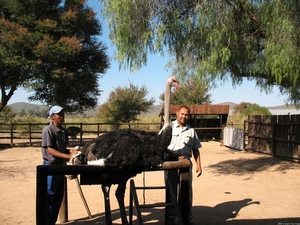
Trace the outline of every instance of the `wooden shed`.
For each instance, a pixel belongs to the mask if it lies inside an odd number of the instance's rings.
[[[190,109],[190,117],[188,122],[196,131],[200,140],[202,141],[217,140],[222,140],[222,131],[224,126],[226,125],[229,112],[229,105],[187,105]],[[176,112],[180,105],[170,105],[170,116],[172,121],[176,119]],[[163,107],[160,113],[161,118],[161,122],[163,122],[164,114],[164,110]]]

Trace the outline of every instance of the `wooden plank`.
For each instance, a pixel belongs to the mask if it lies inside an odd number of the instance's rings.
[[[187,105],[190,109],[190,114],[193,115],[214,115],[229,114],[229,105]],[[172,115],[176,115],[177,109],[182,105],[170,105],[170,114]],[[164,115],[164,109],[162,106],[162,109],[160,113],[160,115]]]

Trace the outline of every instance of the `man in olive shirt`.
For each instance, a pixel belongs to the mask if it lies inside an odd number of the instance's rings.
[[[190,127],[187,123],[190,113],[190,109],[185,105],[179,107],[176,113],[177,119],[172,122],[172,138],[168,149],[170,153],[165,156],[166,160],[178,160],[186,158],[190,160],[193,156],[196,163],[196,167],[197,177],[199,177],[202,173],[200,154],[201,143],[198,138],[197,134],[194,129]],[[182,215],[182,219],[189,217],[189,224],[192,225],[193,224],[192,201],[192,162],[188,172],[181,170],[165,170],[165,181],[169,181],[174,192],[179,194],[178,199],[179,203],[183,198],[188,198],[189,200],[188,215]],[[170,225],[174,224],[174,220],[176,216],[175,212],[173,209],[170,213],[169,223]],[[182,188],[185,183],[188,183],[189,188]],[[187,211],[187,209],[181,211]]]

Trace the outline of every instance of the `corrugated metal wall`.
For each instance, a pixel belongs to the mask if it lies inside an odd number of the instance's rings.
[[[244,148],[244,130],[242,129],[238,129],[230,127],[225,127],[223,131],[223,145],[228,147],[240,150],[243,150]]]

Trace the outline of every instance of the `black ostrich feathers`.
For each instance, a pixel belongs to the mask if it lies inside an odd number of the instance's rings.
[[[159,135],[155,135],[142,131],[129,129],[115,130],[102,135],[83,147],[82,152],[85,156],[85,162],[105,158],[105,167],[139,168],[151,168],[163,163],[163,155],[171,140],[172,136],[172,126],[168,125]]]

